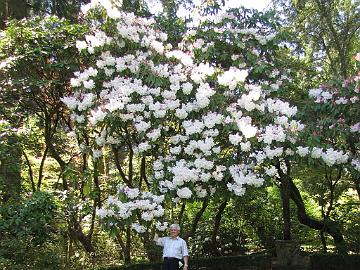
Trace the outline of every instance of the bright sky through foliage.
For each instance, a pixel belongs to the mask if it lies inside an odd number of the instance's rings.
[[[243,6],[247,8],[252,8],[260,10],[260,11],[265,9],[265,8],[269,6],[271,0],[227,0],[226,3],[225,7],[228,8],[234,8],[238,7]],[[162,6],[159,0],[147,0],[149,8],[152,13],[157,13],[162,11]],[[200,2],[201,1],[197,0],[192,1],[197,5],[200,3]],[[185,12],[187,12],[181,8],[180,9],[179,13],[181,14]]]
[[[247,8],[252,8],[260,10],[260,11],[264,9],[269,5],[271,1],[269,0],[227,0],[226,7],[231,8],[235,8],[241,6],[243,6]]]

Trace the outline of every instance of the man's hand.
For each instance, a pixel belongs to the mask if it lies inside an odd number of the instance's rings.
[[[156,242],[158,242],[159,237],[157,233],[155,233],[153,241],[154,240]]]

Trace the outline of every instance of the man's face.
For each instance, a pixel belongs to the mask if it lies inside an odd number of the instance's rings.
[[[174,238],[178,236],[180,232],[179,230],[174,228],[170,228],[170,236]]]

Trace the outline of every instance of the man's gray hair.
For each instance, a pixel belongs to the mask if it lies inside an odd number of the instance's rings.
[[[171,224],[169,228],[172,229],[176,229],[176,230],[180,231],[180,227],[179,224]]]

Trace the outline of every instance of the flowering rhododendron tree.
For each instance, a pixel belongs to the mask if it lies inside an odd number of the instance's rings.
[[[309,89],[309,95],[312,100],[304,109],[304,113],[307,117],[305,130],[302,135],[305,147],[298,147],[298,152],[309,169],[307,178],[313,178],[309,185],[312,190],[320,189],[318,196],[319,203],[321,207],[322,221],[315,220],[306,214],[304,206],[300,199],[301,197],[299,191],[293,196],[299,211],[303,213],[298,215],[300,220],[311,227],[320,231],[323,247],[326,252],[326,239],[323,232],[329,233],[334,239],[338,251],[345,251],[344,240],[342,236],[342,231],[337,223],[342,222],[337,215],[337,211],[345,205],[352,204],[348,196],[355,189],[360,199],[359,134],[359,86],[359,73],[345,80],[334,80],[322,85],[318,89]],[[341,210],[341,216],[346,216],[347,211],[354,217],[358,211],[356,206],[351,210]],[[354,60],[359,61],[355,55]],[[357,222],[355,217],[353,222]]]
[[[143,222],[148,222],[164,213],[160,205],[164,201],[156,199],[160,193],[175,202],[186,199],[205,198],[220,190],[229,191],[239,196],[243,195],[247,185],[261,185],[264,181],[258,164],[267,157],[271,159],[282,155],[285,150],[276,148],[277,144],[294,143],[298,132],[304,127],[293,118],[298,109],[272,95],[286,78],[286,70],[280,70],[274,65],[275,57],[274,50],[279,46],[270,24],[263,28],[251,28],[257,21],[242,25],[235,23],[240,15],[233,11],[206,21],[196,30],[189,31],[182,42],[175,47],[167,43],[167,34],[154,29],[154,20],[142,18],[123,12],[109,2],[94,2],[88,5],[86,11],[95,18],[99,12],[105,13],[106,23],[102,25],[93,20],[94,34],[77,43],[78,49],[90,54],[94,61],[92,65],[76,73],[71,83],[74,88],[74,95],[62,98],[72,112],[71,116],[76,126],[75,132],[82,152],[91,152],[95,161],[109,148],[115,152],[120,148],[129,152],[129,165],[136,157],[141,163],[137,175],[140,182],[146,184],[146,194],[142,196],[134,186],[134,175],[132,171],[126,175],[119,163],[117,167],[123,181],[137,196],[128,195],[120,186],[118,196],[111,197],[98,214],[113,225],[115,220],[134,220],[139,218]],[[139,231],[144,231],[134,223],[133,228]],[[149,201],[138,200],[138,195],[142,198]],[[145,208],[146,202],[153,205]]]
[[[317,140],[323,145],[333,148],[338,148],[345,152],[349,156],[347,170],[350,173],[360,200],[360,158],[359,153],[360,113],[359,107],[360,91],[360,73],[355,75],[342,81],[335,81],[324,84],[318,88],[309,90],[309,95],[313,100],[314,104],[311,105],[311,113],[316,114],[318,119],[313,125],[309,126],[309,130],[311,133],[310,141],[312,142]],[[336,162],[337,157],[333,156],[333,158],[327,160],[326,163],[332,165]],[[355,61],[360,62],[359,52],[354,58]]]
[[[358,104],[359,96],[359,79],[358,75],[339,83],[335,81],[316,89],[309,90],[310,101],[302,113],[306,116],[306,128],[302,131],[297,144],[293,145],[294,154],[292,158],[289,156],[283,157],[277,163],[273,163],[271,170],[266,173],[281,181],[281,187],[288,185],[288,196],[294,201],[298,211],[298,217],[300,222],[320,231],[323,247],[327,250],[324,233],[329,233],[333,238],[338,252],[346,252],[344,241],[338,222],[332,213],[335,209],[344,190],[350,190],[354,187],[346,183],[350,180],[359,194],[359,139],[357,126],[359,117],[359,108]],[[303,179],[311,177],[313,189],[320,185],[323,191],[318,195],[322,216],[321,220],[312,217],[307,213],[302,196],[295,184],[294,179],[299,177]],[[301,171],[305,170],[309,176],[301,176]]]
[[[90,65],[77,73],[71,81],[74,91],[73,95],[62,99],[72,112],[71,117],[75,124],[75,132],[81,151],[92,154],[95,164],[105,152],[111,151],[123,183],[99,210],[98,214],[111,229],[126,222],[139,233],[145,233],[150,224],[155,224],[158,230],[165,230],[164,218],[166,203],[184,200],[205,199],[225,191],[239,196],[243,195],[248,185],[260,186],[266,178],[275,178],[282,174],[288,160],[305,156],[311,151],[297,139],[304,126],[296,118],[297,108],[277,97],[291,82],[287,75],[288,71],[277,58],[277,53],[281,48],[281,38],[275,35],[275,25],[256,14],[250,18],[236,10],[204,20],[198,27],[188,32],[179,44],[167,44],[167,34],[156,29],[154,21],[121,11],[121,3],[113,4],[109,1],[93,1],[82,10],[90,17],[94,33],[77,42],[78,50],[89,55]],[[330,165],[350,162],[346,153],[332,149],[321,149],[313,148],[311,153]],[[127,168],[120,162],[120,155],[126,151]],[[134,165],[135,160],[139,162],[139,167]]]

